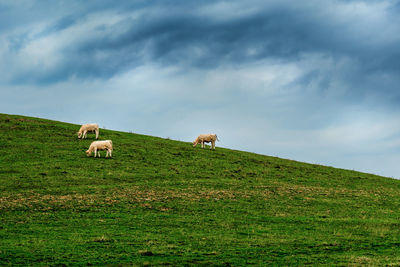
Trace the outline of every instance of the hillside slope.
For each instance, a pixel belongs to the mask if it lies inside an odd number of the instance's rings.
[[[100,139],[112,139],[114,147],[113,159],[86,157],[84,152],[94,138],[91,133],[85,141],[76,138],[77,125],[28,117],[0,114],[0,139],[2,143],[0,151],[0,265],[20,264],[25,265],[88,265],[110,264],[155,265],[261,265],[276,264],[295,265],[313,264],[400,265],[400,181],[363,173],[309,164],[249,153],[220,148],[213,151],[193,147],[188,143],[141,135],[100,129]]]

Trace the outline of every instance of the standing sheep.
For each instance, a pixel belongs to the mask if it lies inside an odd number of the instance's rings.
[[[97,155],[97,153],[99,158],[100,156],[100,150],[107,150],[106,157],[110,156],[111,158],[112,156],[112,150],[113,152],[112,141],[110,140],[106,140],[102,141],[93,141],[90,146],[86,153],[88,157],[90,156],[93,151],[94,153],[94,157],[98,156]]]
[[[210,143],[211,141],[211,148],[209,149],[214,149],[215,151],[215,142],[219,140],[216,134],[200,134],[193,143],[193,147],[197,146],[198,142],[199,144],[200,142],[203,149],[205,147],[204,143]]]
[[[81,126],[77,134],[79,139],[80,138],[82,137],[82,139],[87,138],[87,132],[95,132],[96,134],[96,139],[98,139],[99,133],[99,128],[98,124],[85,124]]]

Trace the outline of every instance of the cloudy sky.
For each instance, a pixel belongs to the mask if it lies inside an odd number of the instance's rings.
[[[0,112],[40,117],[74,123],[98,122],[102,127],[192,142],[199,133],[216,132],[221,140],[217,145],[229,148],[400,178],[400,1],[390,0],[353,1],[349,0],[306,0],[302,1],[274,0],[218,1],[158,0],[116,1],[0,0]]]

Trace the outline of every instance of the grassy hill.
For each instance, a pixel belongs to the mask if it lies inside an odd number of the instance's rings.
[[[86,157],[84,152],[95,137],[90,133],[87,140],[79,140],[76,136],[78,125],[27,117],[0,114],[0,218],[0,265],[101,265],[106,264],[141,265],[303,265],[307,264],[326,265],[400,265],[400,181],[368,174],[220,148],[213,151],[193,147],[188,143],[141,135],[100,129],[100,139],[112,139],[114,147],[113,159]]]

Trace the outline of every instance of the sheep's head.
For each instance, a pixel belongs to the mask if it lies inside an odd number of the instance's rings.
[[[197,140],[193,141],[193,146],[194,148],[197,144]]]
[[[80,139],[82,135],[82,132],[77,132],[78,139]]]
[[[90,156],[91,152],[92,151],[88,150],[85,152],[88,157]]]

